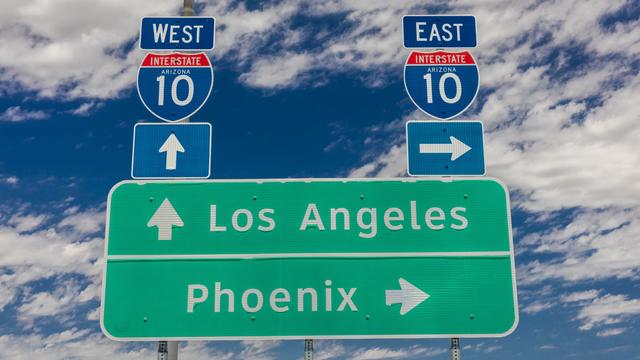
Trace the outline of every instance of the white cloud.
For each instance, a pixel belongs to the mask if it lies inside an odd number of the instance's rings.
[[[597,332],[596,335],[600,337],[606,337],[619,335],[623,333],[628,329],[625,328],[611,328],[603,330]]]
[[[560,279],[573,282],[591,279],[622,278],[637,278],[640,274],[640,249],[637,245],[640,238],[640,209],[619,210],[614,208],[602,210],[583,210],[568,225],[555,227],[525,236],[519,245],[527,251],[538,253],[548,253],[556,255],[545,261],[536,260],[520,265],[518,271],[520,284],[540,283],[552,279]]]
[[[344,355],[348,353],[347,348],[343,345],[334,341],[314,341],[314,360],[328,360],[337,358]]]
[[[59,224],[60,227],[72,226],[75,231],[84,234],[89,234],[99,232],[104,230],[105,214],[103,210],[97,209],[89,209],[82,212],[74,212],[63,219]]]
[[[92,298],[79,296],[82,290],[77,281],[65,281],[55,286],[53,290],[43,291],[28,295],[17,309],[18,313],[18,320],[30,327],[36,318],[45,317],[58,316],[60,320],[66,318],[62,315],[69,312],[79,305]]]
[[[83,117],[89,116],[91,113],[100,108],[104,106],[103,102],[94,101],[90,101],[81,104],[77,107],[68,111],[70,114]]]
[[[560,301],[564,303],[583,302],[581,301],[591,300],[595,298],[599,295],[600,291],[598,290],[586,290],[588,291],[583,291],[571,293],[572,294],[567,294],[561,297]]]
[[[464,345],[462,349],[462,350],[467,351],[471,351],[487,353],[492,353],[498,351],[502,349],[502,346],[491,343],[482,342],[471,345]]]
[[[1,178],[0,177],[0,181],[5,183],[9,185],[17,185],[20,179],[15,176],[7,176],[9,177]]]
[[[23,214],[15,214],[8,220],[8,224],[14,226],[17,231],[21,233],[30,231],[34,230],[40,226],[47,219],[46,215],[40,214],[41,215]]]
[[[0,122],[19,122],[31,120],[41,120],[49,118],[49,114],[41,110],[27,110],[20,107],[22,106],[12,106],[7,108],[4,112],[0,114]]]
[[[301,74],[303,69],[307,67],[313,61],[313,57],[307,54],[292,54],[290,53],[281,55],[276,58],[259,58],[256,62],[252,62],[250,71],[241,75],[240,80],[244,83],[250,86],[260,88],[277,88],[283,85],[289,85],[293,83],[297,83]]]
[[[95,232],[96,215],[94,210],[90,210],[86,213],[77,212],[62,220],[64,226],[58,223],[59,231],[48,222],[56,222],[56,213],[30,213],[26,215],[19,211],[14,213],[9,209],[10,218],[5,217],[6,224],[0,224],[0,282],[0,310],[20,297],[24,297],[18,305],[23,320],[27,322],[38,316],[45,316],[53,311],[72,309],[69,304],[89,301],[97,296],[96,287],[101,283],[103,244],[103,239],[91,237],[89,233]],[[35,281],[47,279],[54,279],[71,274],[79,275],[86,284],[73,287],[65,286],[49,291],[30,293],[29,284]],[[74,215],[75,219],[88,219],[86,224],[65,220]],[[56,314],[63,316],[62,311]]]
[[[355,177],[357,178],[370,176],[374,174],[379,177],[394,177],[404,172],[406,168],[406,164],[405,160],[406,156],[406,144],[393,145],[388,152],[378,157],[373,161],[350,171],[349,177]]]
[[[523,307],[522,310],[524,313],[531,314],[535,314],[548,309],[552,308],[555,304],[550,302],[538,301],[536,301]]]
[[[101,0],[88,2],[81,0],[29,0],[3,6],[0,17],[0,53],[11,55],[0,58],[0,88],[7,92],[13,92],[24,89],[36,92],[39,96],[71,99],[80,97],[99,98],[109,98],[117,96],[123,89],[129,88],[134,84],[136,67],[143,54],[135,47],[130,51],[123,51],[122,46],[135,40],[141,15],[172,14],[177,12],[178,3],[170,0],[145,1]]]
[[[631,299],[624,295],[617,295],[607,294],[594,299],[589,303],[582,307],[576,318],[582,323],[580,327],[581,330],[589,330],[595,327],[606,325],[618,324],[633,316],[640,315],[640,299]]]
[[[279,341],[242,341],[241,343],[243,347],[242,351],[238,355],[239,359],[246,360],[273,360],[278,358],[274,353],[273,350],[279,346],[281,342]]]
[[[73,328],[48,336],[36,334],[20,336],[14,335],[6,335],[0,336],[0,346],[3,350],[3,358],[13,359],[34,358],[40,360],[77,359],[111,359],[134,360],[156,359],[157,343],[149,342],[142,345],[129,343],[115,342],[98,333],[91,333],[90,330]],[[206,342],[193,342],[180,347],[179,351],[180,359],[189,360],[197,360],[211,358],[226,360],[234,359],[234,352],[222,351],[210,347]]]
[[[386,348],[382,347],[364,348],[359,348],[353,351],[350,357],[351,360],[366,360],[389,359],[401,359],[418,357],[423,358],[433,357],[447,352],[447,349],[434,347],[410,346],[403,348]]]

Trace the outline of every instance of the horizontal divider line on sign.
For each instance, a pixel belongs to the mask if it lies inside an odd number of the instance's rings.
[[[164,255],[108,255],[106,260],[116,261],[139,260],[203,260],[226,259],[267,259],[290,258],[394,258],[429,257],[511,257],[510,251],[478,251],[476,252],[408,252],[374,253],[369,252],[357,253],[276,253],[254,254],[186,254]]]

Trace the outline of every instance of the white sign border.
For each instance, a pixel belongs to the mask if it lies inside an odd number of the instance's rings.
[[[115,341],[177,341],[242,340],[298,340],[311,338],[316,339],[418,339],[441,338],[500,338],[505,337],[513,333],[519,324],[519,318],[514,249],[513,243],[511,213],[510,198],[508,189],[502,181],[496,178],[486,177],[461,178],[424,177],[420,179],[414,178],[317,178],[287,179],[248,179],[196,180],[176,180],[170,181],[164,180],[148,181],[128,180],[120,181],[112,187],[108,195],[105,226],[105,233],[104,266],[100,310],[100,329],[106,337]],[[459,181],[494,181],[502,187],[505,193],[511,269],[512,286],[514,305],[514,321],[511,328],[501,334],[454,334],[418,335],[414,334],[398,335],[315,335],[311,334],[288,336],[224,336],[182,337],[115,337],[108,332],[104,325],[104,302],[106,291],[106,277],[109,231],[111,198],[113,193],[120,185],[127,184],[166,183],[170,184],[183,183],[200,183],[253,182],[257,183],[274,182],[387,182],[391,181],[400,182],[414,182],[429,181],[452,182]]]

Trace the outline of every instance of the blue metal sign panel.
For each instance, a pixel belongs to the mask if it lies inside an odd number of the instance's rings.
[[[174,124],[152,123],[139,123],[134,126],[133,148],[131,177],[135,179],[166,179],[189,178],[208,178],[210,174],[211,150],[211,125],[207,123],[184,123]]]
[[[436,121],[409,121],[406,126],[407,146],[407,170],[409,175],[414,176],[442,175],[469,176],[479,176],[485,174],[483,127],[480,121],[452,121],[448,122]]]
[[[477,35],[476,20],[475,16],[469,15],[408,15],[403,17],[403,39],[405,48],[472,48],[477,46]]]
[[[439,51],[433,52],[423,52],[413,51],[409,56],[405,65],[404,74],[405,88],[410,98],[419,109],[432,117],[443,120],[453,118],[467,109],[474,102],[479,86],[479,72],[475,60],[468,51],[458,52]]]
[[[144,50],[178,50],[201,51],[212,50],[215,45],[215,19],[211,17],[181,16],[173,17],[143,17],[141,22],[140,35],[140,48]]]
[[[162,120],[171,122],[184,119],[196,113],[204,104],[210,95],[213,84],[213,69],[211,63],[205,53],[187,54],[183,53],[157,54],[149,53],[145,57],[138,71],[137,84],[139,95],[143,103],[149,111]]]

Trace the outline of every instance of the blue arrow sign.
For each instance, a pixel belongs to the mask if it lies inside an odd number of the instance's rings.
[[[477,46],[477,37],[476,20],[475,16],[469,15],[408,15],[403,17],[403,39],[405,48],[472,48]]]
[[[173,124],[151,123],[139,123],[134,126],[133,148],[131,177],[135,179],[155,179],[198,178],[208,178],[210,174],[211,150],[211,125],[207,123],[185,123]]]
[[[478,121],[451,121],[447,122],[437,121],[409,121],[406,126],[407,146],[407,171],[410,176],[441,175],[476,176],[485,174],[483,131],[482,123]]]
[[[140,35],[140,41],[139,45],[142,50],[178,50],[201,51],[212,50],[215,45],[215,19],[212,17],[176,16],[174,17],[143,17],[141,22]]]

